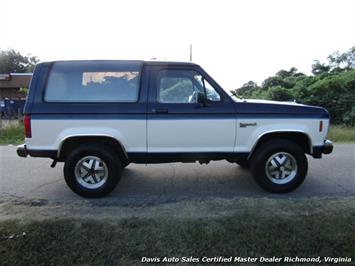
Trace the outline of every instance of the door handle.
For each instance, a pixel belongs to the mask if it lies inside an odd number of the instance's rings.
[[[153,111],[153,113],[161,114],[166,113],[168,113],[168,109],[166,108],[155,108],[151,111]]]

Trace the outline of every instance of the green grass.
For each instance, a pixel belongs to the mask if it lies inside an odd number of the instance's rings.
[[[334,126],[331,126],[328,134],[328,138],[333,141],[336,142],[355,142],[355,127],[351,127],[339,126],[332,125]]]
[[[9,221],[0,223],[0,245],[1,265],[61,265],[84,264],[90,262],[90,265],[129,265],[140,264],[142,256],[151,257],[174,257],[192,256],[196,257],[231,256],[253,257],[268,256],[293,256],[306,257],[329,256],[334,257],[345,256],[354,258],[355,235],[354,212],[341,215],[320,214],[288,218],[265,218],[252,216],[206,219],[152,219],[132,218],[115,222],[74,220],[36,221],[21,223],[17,221]]]
[[[265,198],[212,198],[160,204],[152,206],[131,207],[110,205],[96,206],[91,202],[49,202],[43,205],[30,205],[27,200],[0,201],[0,265],[141,265],[141,257],[187,257],[191,256],[199,258],[219,256],[230,257],[283,257],[287,256],[310,257],[349,257],[355,260],[355,198],[349,197],[340,198],[275,199]],[[192,265],[179,263],[177,265]],[[207,265],[196,263],[195,265]]]
[[[0,129],[0,143],[1,145],[8,144],[20,144],[24,142],[24,132],[23,125],[21,124],[19,125],[13,125],[6,127]]]

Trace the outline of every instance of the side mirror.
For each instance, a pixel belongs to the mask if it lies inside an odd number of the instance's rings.
[[[205,107],[207,102],[206,99],[205,94],[200,92],[198,92],[197,95],[197,103]]]

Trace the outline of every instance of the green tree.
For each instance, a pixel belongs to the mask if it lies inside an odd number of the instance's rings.
[[[257,86],[255,82],[251,81],[245,84],[240,88],[234,91],[235,94],[244,98],[267,99],[283,101],[290,101],[295,100],[300,103],[321,106],[326,108],[330,113],[332,123],[352,125],[355,125],[355,45],[345,53],[337,52],[330,54],[326,63],[322,63],[316,59],[312,65],[312,71],[313,75],[308,76],[302,73],[298,72],[296,68],[292,68],[289,70],[280,70],[273,76],[269,77],[263,81],[261,86]]]
[[[290,90],[280,86],[276,86],[268,89],[268,91],[267,98],[272,100],[283,101],[291,101],[295,98],[294,97],[290,91]]]
[[[245,97],[247,95],[251,95],[254,90],[258,90],[260,88],[257,84],[257,83],[253,81],[250,81],[244,84],[238,90],[231,92],[235,95],[239,96],[243,95]]]
[[[312,74],[317,75],[325,73],[328,73],[330,71],[330,67],[329,66],[322,63],[321,64],[319,60],[315,60],[313,64],[312,65]]]
[[[338,51],[335,52],[328,56],[328,60],[330,68],[331,68],[332,72],[340,72],[346,70],[348,70],[355,67],[355,46],[354,46],[346,52],[342,53]]]
[[[32,56],[28,55],[26,56],[21,54],[17,51],[11,49],[9,50],[0,50],[0,73],[15,73],[28,72],[32,72],[34,67],[39,61],[39,60],[36,56]]]
[[[268,88],[280,86],[286,88],[292,88],[294,84],[293,83],[293,78],[297,73],[297,69],[294,67],[292,67],[289,71],[285,70],[281,70],[277,72],[275,76],[272,76],[268,78],[263,81],[262,86],[264,88]]]
[[[315,60],[312,66],[312,72],[315,76],[316,75],[327,73],[337,73],[355,68],[355,45],[346,52],[340,53],[342,52],[337,51],[333,53],[327,57],[328,62],[326,63],[320,63],[320,61],[319,60]]]
[[[281,78],[285,78],[290,77],[296,74],[297,72],[297,68],[293,67],[288,71],[286,70],[281,70],[276,73],[276,77],[277,76]]]
[[[353,106],[351,110],[344,113],[343,118],[343,122],[348,125],[353,126],[355,126],[355,106]]]

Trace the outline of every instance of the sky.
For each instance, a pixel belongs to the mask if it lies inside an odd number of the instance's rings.
[[[81,59],[138,59],[149,60],[153,58],[172,61],[189,61],[189,45],[193,46],[192,61],[199,64],[226,90],[236,89],[251,79],[259,83],[280,70],[295,67],[300,71],[309,74],[313,60],[318,59],[324,62],[329,54],[337,50],[346,51],[355,44],[355,0],[166,0],[129,0],[124,1],[60,0],[45,1],[37,0],[0,0],[0,49],[12,48],[26,54],[36,55],[43,61]]]

